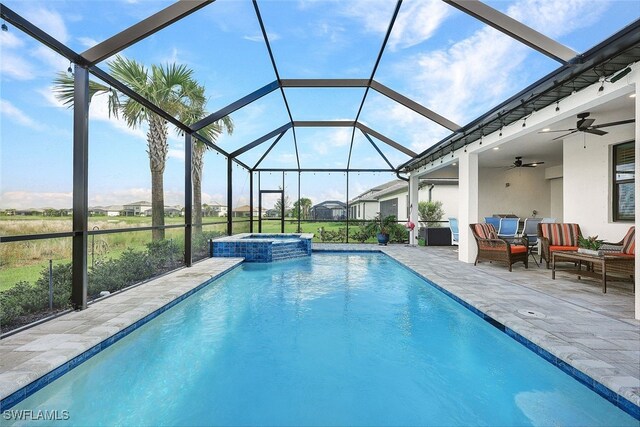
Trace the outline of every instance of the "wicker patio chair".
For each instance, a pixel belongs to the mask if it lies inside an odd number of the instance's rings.
[[[578,247],[578,237],[582,236],[580,228],[578,224],[564,223],[540,223],[538,226],[538,234],[541,244],[541,258],[546,261],[546,266],[548,269],[552,258],[551,254],[556,251],[577,251]]]
[[[510,272],[512,271],[512,265],[517,262],[523,262],[528,269],[528,242],[526,238],[517,239],[520,244],[513,244],[499,238],[495,229],[491,224],[481,223],[476,224],[470,224],[471,231],[476,241],[478,250],[474,266],[481,260],[503,262],[507,264]]]
[[[607,273],[619,274],[623,276],[633,278],[635,274],[635,226],[631,226],[625,236],[620,242],[614,243],[605,242],[602,248],[605,251],[606,255],[613,255],[621,257],[621,262],[607,262]],[[627,260],[629,259],[633,260],[630,262]]]

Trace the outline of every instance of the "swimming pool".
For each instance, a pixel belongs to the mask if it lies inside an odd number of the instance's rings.
[[[11,409],[68,411],[69,418],[60,425],[257,425],[639,425],[636,420],[464,308],[383,254],[315,254],[311,257],[271,264],[246,264],[199,291]]]

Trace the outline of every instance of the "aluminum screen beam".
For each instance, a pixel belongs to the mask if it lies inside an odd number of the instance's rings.
[[[294,121],[293,124],[294,127],[352,127],[356,125],[356,122],[352,121]]]
[[[492,8],[478,0],[443,0],[448,4],[479,20],[513,38],[563,64],[568,63],[578,55],[578,53],[501,12]]]
[[[360,87],[365,87],[369,84],[367,79],[281,79],[281,86],[285,88],[321,88]]]
[[[82,53],[82,55],[91,66],[123,50],[129,46],[155,33],[173,23],[213,2],[215,0],[191,0],[187,1],[177,1],[164,9],[94,46]]]
[[[252,169],[252,171],[255,170],[269,153],[277,144],[284,135],[285,135],[286,131],[280,134],[274,141],[271,145],[260,158],[256,163]]]
[[[192,131],[197,131],[213,123],[222,118],[247,105],[278,89],[279,85],[277,81],[268,84],[263,87],[217,111],[202,119],[191,126]]]
[[[311,173],[315,172],[320,173],[345,173],[349,172],[376,173],[395,173],[398,171],[395,169],[379,169],[375,168],[369,169],[348,169],[340,168],[336,169],[326,168],[321,168],[317,169],[309,168],[294,169],[290,168],[262,168],[255,171],[260,172],[290,172]]]
[[[362,134],[364,135],[374,148],[384,160],[391,168],[395,168],[394,167],[391,163],[371,138],[368,134],[361,130]]]
[[[396,102],[414,111],[432,121],[454,132],[458,130],[461,126],[436,113],[420,104],[381,84],[374,80],[371,83],[371,88],[384,95]]]
[[[409,156],[413,158],[417,156],[417,154],[411,150],[403,146],[389,138],[375,131],[360,123],[357,123],[356,126],[357,127],[366,134],[373,136],[383,142],[399,151],[400,151]]]
[[[283,133],[291,127],[291,123],[287,123],[279,128],[265,135],[242,147],[235,151],[230,153],[230,157],[233,158],[237,157],[237,156],[250,150],[267,141],[277,135]],[[251,170],[250,167],[246,169]]]

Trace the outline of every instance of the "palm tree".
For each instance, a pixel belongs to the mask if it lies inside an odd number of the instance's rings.
[[[192,174],[193,196],[193,215],[192,219],[195,233],[202,233],[202,182],[204,163],[204,155],[209,146],[194,137],[192,140]],[[196,90],[197,95],[193,98],[198,100],[192,103],[181,119],[185,124],[190,125],[205,117],[207,114],[204,109],[205,99],[204,94],[205,90],[203,86],[199,86]],[[229,134],[233,134],[234,126],[231,117],[226,116],[198,131],[197,133],[206,139],[214,143],[222,132],[225,131]]]
[[[150,70],[136,61],[118,56],[108,64],[111,75],[174,117],[180,117],[192,103],[204,102],[197,97],[203,96],[192,77],[193,71],[183,65],[169,64],[165,66],[152,65]],[[117,117],[121,115],[130,127],[134,128],[146,123],[148,123],[147,140],[151,174],[152,200],[152,227],[164,227],[164,199],[163,178],[168,152],[168,126],[166,120],[146,108],[134,100],[125,96],[114,89],[90,80],[89,86],[90,96],[100,93],[109,93],[109,112]],[[73,77],[60,72],[54,81],[56,97],[66,105],[73,105]],[[163,239],[165,234],[163,228],[155,228],[152,232],[153,240]]]

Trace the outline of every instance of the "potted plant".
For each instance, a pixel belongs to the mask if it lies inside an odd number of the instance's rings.
[[[598,235],[585,238],[580,236],[578,238],[578,252],[580,253],[597,256],[602,256],[604,252],[600,249],[604,241],[602,240],[598,240]]]
[[[374,222],[369,223],[366,228],[371,236],[375,235],[380,245],[385,245],[389,242],[390,236],[390,230],[395,224],[396,220],[395,216],[391,215],[382,219],[378,216],[376,217]]]
[[[421,227],[419,231],[419,236],[425,240],[425,244],[429,246],[447,246],[451,245],[451,230],[447,227],[442,227],[440,222],[444,216],[444,212],[442,208],[442,202],[438,201],[423,202],[418,203],[418,213],[421,222],[426,223],[426,227]]]

